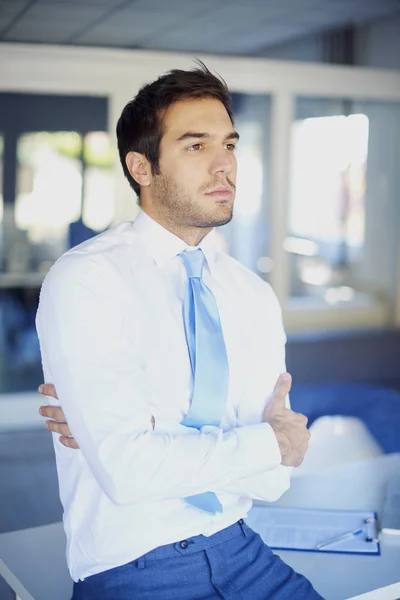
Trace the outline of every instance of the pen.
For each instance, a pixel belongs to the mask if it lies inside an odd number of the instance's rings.
[[[347,539],[349,539],[362,533],[363,533],[363,529],[359,529],[354,531],[350,531],[341,535],[326,541],[318,544],[315,547],[315,549],[320,549],[328,545]]]

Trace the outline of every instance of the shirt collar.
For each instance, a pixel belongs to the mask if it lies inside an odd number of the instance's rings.
[[[158,267],[161,267],[171,259],[186,249],[194,248],[166,229],[141,209],[133,224],[133,228],[146,245],[153,257]],[[204,254],[209,268],[211,269],[215,261],[215,229],[212,229],[200,242],[196,247],[201,248]]]

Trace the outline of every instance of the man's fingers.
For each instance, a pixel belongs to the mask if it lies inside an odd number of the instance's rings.
[[[273,393],[264,411],[262,418],[263,422],[270,422],[271,418],[277,415],[283,415],[284,411],[291,410],[286,408],[286,398],[291,388],[292,379],[289,373],[285,372],[280,375],[275,386]]]
[[[274,391],[269,404],[273,403],[276,407],[277,404],[284,408],[287,394],[290,392],[292,380],[290,373],[282,373],[279,377],[275,386]]]
[[[305,426],[307,426],[308,420],[308,419],[304,414],[300,413],[295,413],[296,418],[298,421],[300,423]]]
[[[285,395],[290,391],[292,382],[292,378],[290,374],[291,373],[285,372],[280,375],[275,386],[274,391],[274,396],[276,392],[280,394],[284,393]]]
[[[61,436],[59,439],[60,443],[64,445],[65,447],[73,449],[80,449],[79,445],[78,444],[75,439],[76,438],[71,437]]]
[[[51,421],[46,421],[46,427],[51,431],[55,433],[61,434],[63,436],[70,436],[72,435],[68,425],[66,422],[62,423],[63,422]]]
[[[41,406],[39,410],[39,413],[43,416],[58,422],[66,422],[65,414],[64,413],[61,407],[53,406]]]
[[[45,396],[49,396],[58,399],[55,388],[53,384],[41,384],[38,389],[39,393],[40,393]]]
[[[306,453],[308,449],[308,443],[304,443],[306,444],[303,444],[300,450],[300,460],[299,460],[297,465],[295,466],[300,466],[302,463],[305,457]]]
[[[46,425],[49,430],[60,435],[59,442],[68,448],[75,449],[79,449],[79,445],[73,437],[70,430],[64,413],[61,407],[53,406],[41,406],[39,409],[39,414],[52,420],[46,421]],[[45,396],[49,396],[58,399],[55,388],[53,384],[41,384],[38,389],[39,393]]]

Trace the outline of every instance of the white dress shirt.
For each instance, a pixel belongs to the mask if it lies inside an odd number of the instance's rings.
[[[254,499],[274,501],[289,487],[291,469],[281,466],[281,454],[271,425],[260,421],[279,374],[285,370],[285,340],[279,304],[269,285],[229,256],[215,250],[215,230],[207,234],[199,244],[206,257],[203,278],[217,300],[228,355],[230,378],[226,411],[220,427],[204,426],[200,431],[180,425],[189,408],[193,384],[181,310],[188,280],[179,253],[189,246],[141,211],[134,223],[122,223],[67,252],[53,265],[42,286],[37,320],[45,382],[54,384],[71,430],[81,449],[76,451],[63,446],[53,434],[67,543],[67,562],[74,581],[129,562],[159,546],[200,534],[209,536],[246,516]],[[181,498],[206,491],[215,491],[223,507],[223,514],[210,515],[187,504]]]

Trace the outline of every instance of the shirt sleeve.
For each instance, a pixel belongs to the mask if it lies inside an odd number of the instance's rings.
[[[288,467],[281,465],[274,468],[239,479],[235,481],[229,482],[224,487],[223,491],[257,500],[272,502],[277,501],[290,487],[290,483],[292,471],[292,467]],[[287,395],[286,404],[287,408],[290,408],[290,399]],[[245,423],[238,421],[237,424],[240,427],[246,427]],[[286,368],[282,368],[280,372],[284,372]]]
[[[260,311],[260,325],[264,332],[264,339],[261,338],[261,346],[259,350],[260,355],[265,357],[265,364],[268,364],[270,385],[270,389],[264,397],[260,395],[263,401],[257,414],[261,414],[271,398],[274,386],[280,374],[286,371],[285,352],[286,336],[284,331],[279,303],[272,289],[268,286],[266,300],[264,304],[265,309]],[[227,492],[257,500],[272,502],[277,500],[289,489],[292,467],[279,466],[227,483],[221,491]],[[250,424],[237,418],[237,426],[245,428]],[[289,394],[286,399],[286,407],[290,408]],[[249,400],[245,396],[241,402],[245,403]],[[261,372],[257,376],[262,377]],[[271,358],[267,362],[267,357]]]
[[[281,465],[274,468],[229,482],[224,486],[214,490],[217,493],[222,491],[256,500],[272,502],[277,501],[290,487],[290,480],[292,471],[292,467],[288,467]],[[263,447],[260,444],[259,448]]]
[[[135,362],[130,341],[126,333],[126,314],[131,308],[121,274],[99,257],[77,254],[66,255],[53,266],[42,287],[36,323],[40,342],[45,380],[54,384],[72,433],[81,448],[72,452],[81,453],[98,484],[111,501],[121,505],[183,497],[214,489],[239,479],[277,467],[282,460],[272,429],[264,422],[224,431],[220,429],[208,433],[185,427],[171,433],[151,425],[151,411],[146,398],[146,387],[141,366]]]
[[[270,502],[276,502],[290,487],[290,482],[292,467],[286,467],[282,465],[263,473],[243,478],[226,486],[223,491],[254,500],[258,500]]]

